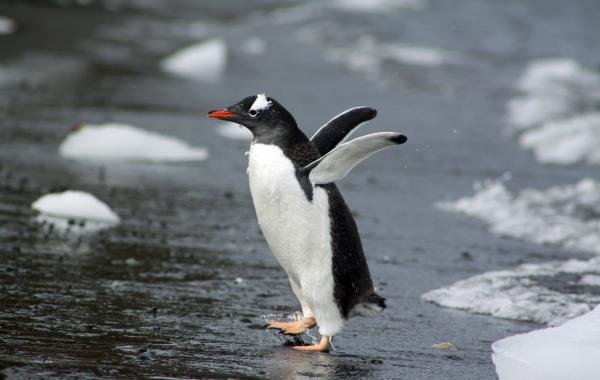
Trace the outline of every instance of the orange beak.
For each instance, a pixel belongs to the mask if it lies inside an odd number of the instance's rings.
[[[240,116],[236,114],[236,113],[225,110],[216,110],[208,113],[208,117],[213,118],[220,119],[224,119]]]

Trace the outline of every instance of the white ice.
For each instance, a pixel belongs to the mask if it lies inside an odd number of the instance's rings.
[[[16,22],[13,20],[5,16],[1,15],[0,16],[0,35],[2,35],[11,34],[15,32],[16,28]]]
[[[196,161],[201,161],[207,159],[208,153],[206,149],[192,146],[181,140],[175,138],[144,130],[130,125],[113,123],[97,125],[83,125],[69,134],[59,146],[59,152],[61,156],[73,159],[105,161],[138,161],[161,162]]]
[[[502,181],[489,181],[476,185],[476,193],[471,197],[467,197],[454,201],[437,204],[441,209],[458,212],[480,219],[490,226],[491,231],[497,234],[541,244],[556,244],[570,249],[600,254],[600,183],[592,179],[581,179],[577,184],[552,187],[546,190],[526,189],[518,193],[510,193]]]
[[[584,315],[569,321],[558,327],[551,327],[505,338],[493,343],[492,347],[494,352],[492,356],[500,380],[597,380],[600,376],[600,305],[593,310]]]
[[[223,137],[234,140],[246,141],[250,141],[254,138],[252,134],[247,128],[231,123],[224,123],[217,126],[216,129],[217,134]]]
[[[600,75],[597,73],[582,66],[574,60],[566,58],[546,58],[532,61],[526,68],[518,81],[517,87],[523,94],[509,101],[507,105],[508,113],[508,120],[512,128],[518,130],[534,127],[582,112],[588,112],[600,105]]]
[[[512,269],[489,272],[459,281],[449,286],[430,291],[421,297],[425,300],[446,307],[459,309],[475,313],[486,314],[501,318],[513,319],[554,325],[587,312],[595,305],[600,303],[600,295],[596,292],[586,292],[584,286],[579,293],[572,291],[572,286],[562,288],[556,285],[565,284],[564,275],[571,275],[576,284],[597,286],[590,283],[590,276],[600,276],[600,258],[595,258],[588,261],[578,260],[571,260],[563,262],[551,262],[539,264],[524,264]]]
[[[185,79],[201,81],[214,82],[218,81],[223,77],[227,62],[227,45],[222,39],[214,38],[181,49],[162,60],[160,64],[162,69],[167,72]]]
[[[344,64],[351,70],[365,74],[371,77],[376,77],[381,73],[383,66],[386,62],[394,62],[398,64],[425,67],[429,68],[447,64],[454,64],[459,63],[464,60],[463,56],[459,53],[442,49],[426,46],[412,45],[399,42],[381,42],[370,36],[363,36],[356,42],[355,46],[344,48],[333,48],[326,50],[325,58],[332,62]]]
[[[427,5],[427,0],[335,0],[333,3],[336,8],[354,12],[359,12],[361,13],[366,12],[381,13],[400,8],[419,10],[423,8]]]
[[[44,195],[32,203],[31,207],[41,213],[50,217],[69,218],[82,219],[101,222],[112,223],[118,223],[120,220],[119,216],[104,203],[91,194],[79,191],[66,191],[62,193],[53,193]]]
[[[520,144],[524,147],[532,149],[537,159],[542,162],[557,164],[572,164],[578,162],[586,162],[592,164],[600,164],[600,112],[594,112],[548,123],[538,128],[531,129],[523,133],[519,138]]]

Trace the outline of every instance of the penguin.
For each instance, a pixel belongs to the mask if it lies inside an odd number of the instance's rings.
[[[375,292],[356,223],[335,182],[345,177],[353,167],[377,151],[407,142],[407,138],[400,133],[382,132],[367,135],[346,142],[347,138],[363,123],[375,117],[377,111],[368,107],[357,107],[344,112],[330,120],[309,139],[299,128],[292,114],[273,98],[262,93],[245,98],[232,106],[209,112],[209,117],[240,124],[250,130],[253,136],[250,148],[247,171],[251,194],[258,222],[272,253],[288,276],[291,287],[301,306],[303,319],[295,322],[270,321],[267,326],[291,335],[300,334],[318,325],[321,338],[318,344],[293,346],[295,350],[326,352],[330,350],[333,337],[340,333],[346,321],[355,315],[376,316],[386,307],[385,300]]]

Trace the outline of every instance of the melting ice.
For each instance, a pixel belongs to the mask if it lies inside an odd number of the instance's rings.
[[[205,160],[208,156],[208,152],[203,148],[191,146],[185,142],[175,138],[144,130],[140,128],[124,124],[111,123],[99,125],[83,125],[78,127],[63,140],[59,147],[59,152],[63,157],[75,159],[107,161],[149,161],[153,162],[200,161]]]

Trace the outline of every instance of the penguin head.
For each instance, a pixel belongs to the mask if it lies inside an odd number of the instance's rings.
[[[263,94],[259,94],[247,97],[235,104],[226,108],[209,112],[208,115],[210,117],[241,124],[250,130],[255,137],[283,134],[292,129],[297,129],[297,125],[292,115],[278,102],[274,99]]]

